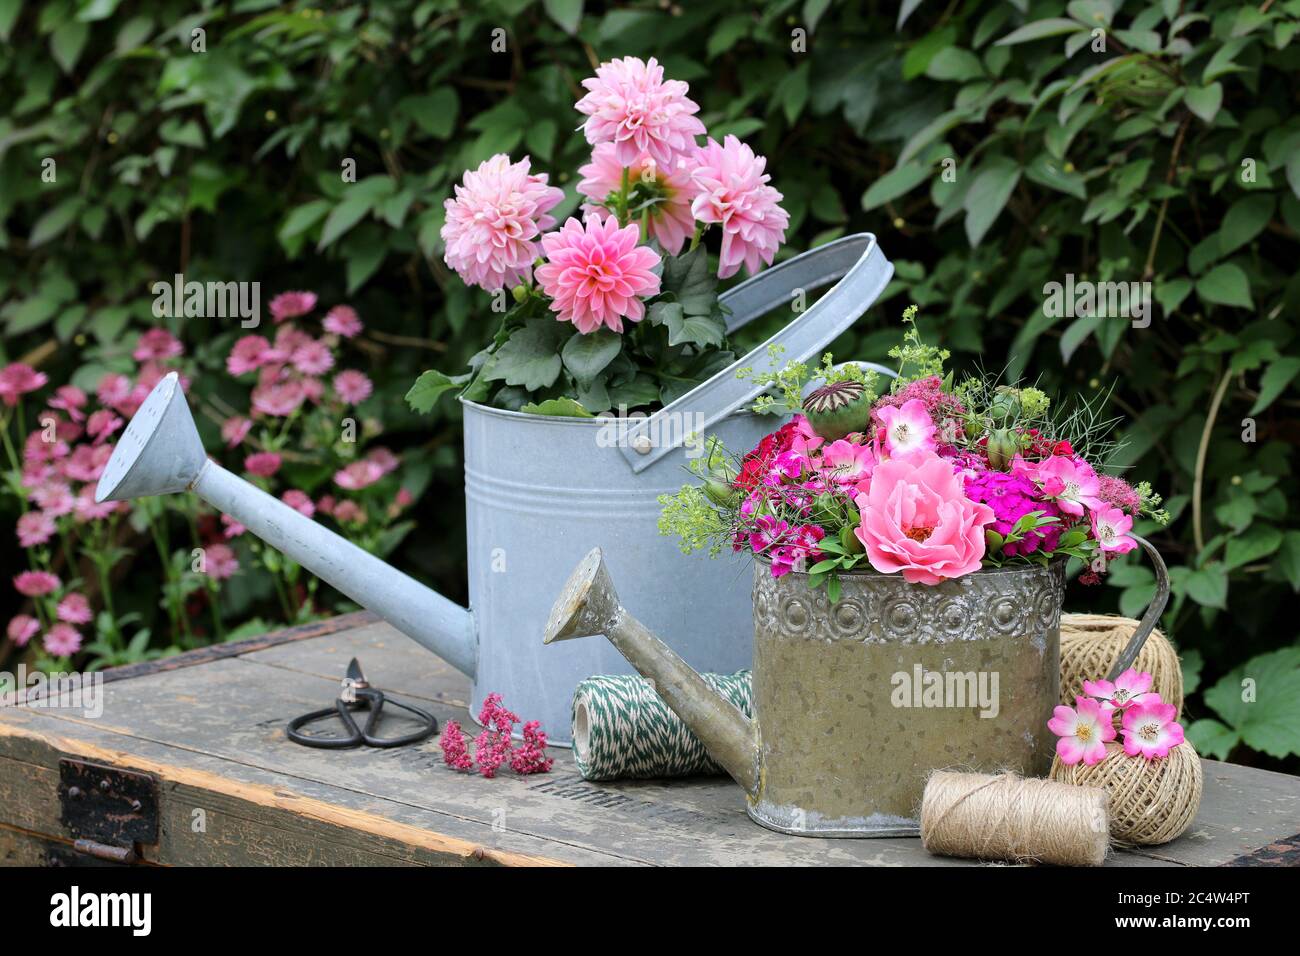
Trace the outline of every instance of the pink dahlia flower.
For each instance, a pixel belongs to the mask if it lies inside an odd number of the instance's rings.
[[[992,507],[971,501],[965,496],[962,483],[947,461],[934,454],[912,459],[886,461],[875,467],[867,494],[857,494],[855,501],[861,512],[861,522],[855,533],[865,546],[869,562],[879,573],[901,573],[908,583],[938,584],[945,579],[963,576],[979,569],[985,552],[985,527],[995,519]]]
[[[364,401],[373,393],[373,385],[370,379],[362,372],[355,370],[344,370],[333,378],[333,387],[335,392],[341,400],[350,405],[357,405]]]
[[[1125,753],[1132,757],[1140,755],[1149,760],[1168,756],[1170,749],[1184,742],[1184,729],[1176,722],[1177,710],[1173,705],[1164,703],[1158,695],[1148,695],[1151,699],[1124,710],[1121,731]]]
[[[761,263],[771,264],[778,248],[784,239],[789,220],[788,214],[778,204],[784,196],[768,184],[770,177],[764,173],[766,159],[756,156],[750,148],[734,136],[727,135],[722,146],[712,139],[695,154],[691,173],[695,192],[692,204],[693,215],[699,222],[720,224],[723,232],[718,276],[724,278],[734,275],[743,263],[751,276],[758,271]]]
[[[644,317],[645,311],[641,298],[656,295],[660,289],[660,278],[653,271],[661,259],[651,248],[637,245],[640,229],[633,223],[621,229],[613,215],[602,220],[599,214],[592,214],[584,225],[570,217],[561,229],[543,236],[542,245],[548,261],[537,269],[536,275],[559,320],[572,322],[581,333],[587,334],[605,326],[621,334],[624,317],[636,323]]]
[[[1083,681],[1083,691],[1100,702],[1104,713],[1111,713],[1159,697],[1151,691],[1154,675],[1144,672],[1140,673],[1130,667],[1114,680]]]
[[[90,622],[92,618],[92,612],[87,598],[83,594],[74,592],[67,595],[57,604],[56,613],[58,619],[71,624],[85,624]]]
[[[6,632],[8,638],[18,647],[25,647],[39,631],[40,626],[38,621],[30,615],[18,614],[9,621]]]
[[[71,656],[79,651],[82,645],[82,635],[68,623],[56,623],[46,633],[43,639],[44,648],[51,655],[55,657]]]
[[[532,273],[532,263],[538,256],[536,239],[542,232],[554,226],[555,220],[546,213],[563,199],[563,191],[549,185],[546,174],[532,174],[528,157],[513,165],[505,154],[497,154],[482,163],[476,171],[466,171],[462,184],[455,187],[455,198],[445,200],[446,220],[440,233],[446,247],[444,260],[468,284],[494,291],[528,280]]]
[[[363,325],[355,309],[346,305],[339,305],[332,308],[326,315],[323,324],[325,330],[345,338],[352,338],[362,331]]]
[[[1120,555],[1127,553],[1137,547],[1137,543],[1128,533],[1132,526],[1132,517],[1124,513],[1120,509],[1104,505],[1100,510],[1094,511],[1091,517],[1094,537],[1103,553]]]
[[[1081,761],[1088,766],[1101,762],[1106,756],[1105,742],[1115,740],[1116,732],[1109,714],[1104,714],[1098,702],[1089,698],[1076,697],[1076,709],[1062,705],[1055,707],[1053,718],[1048,721],[1048,729],[1058,736],[1056,751],[1062,762],[1067,765],[1074,765]]]
[[[875,415],[885,430],[884,445],[886,453],[893,459],[930,455],[936,453],[936,428],[923,402],[917,398],[904,403],[901,407],[883,406],[875,411]]]
[[[20,396],[36,390],[48,383],[48,378],[44,373],[35,371],[32,367],[21,363],[13,363],[0,370],[0,398],[6,405],[15,406]]]
[[[1067,514],[1082,516],[1086,509],[1095,511],[1103,505],[1099,497],[1100,487],[1098,477],[1087,461],[1060,456],[1053,456],[1037,464],[1036,478],[1042,484],[1044,495],[1055,500],[1059,508]]]
[[[61,586],[61,581],[57,576],[49,572],[41,571],[27,571],[19,574],[13,580],[15,588],[19,593],[27,597],[40,597],[52,593]]]
[[[309,313],[314,309],[318,298],[315,292],[303,291],[288,291],[279,294],[273,298],[269,304],[269,309],[275,322],[280,322]]]
[[[30,511],[20,517],[16,524],[16,533],[21,547],[30,548],[46,543],[56,533],[56,525],[52,516],[43,511]]]
[[[704,126],[695,116],[700,107],[686,96],[690,88],[684,81],[664,80],[663,68],[654,57],[645,62],[635,57],[626,57],[601,64],[594,77],[583,80],[582,86],[588,91],[574,107],[588,117],[583,126],[587,141],[594,145],[610,142],[615,148],[614,159],[623,166],[630,167],[643,156],[648,156],[661,168],[674,169],[678,157],[695,149],[695,136],[706,133]]]
[[[629,206],[633,220],[639,221],[641,215],[634,210],[642,203],[651,203],[647,223],[649,235],[657,240],[668,255],[677,255],[696,229],[691,209],[692,187],[690,177],[683,164],[673,168],[662,167],[648,156],[641,156],[628,166],[631,191]],[[577,185],[577,191],[592,200],[583,206],[584,213],[591,214],[611,209],[610,196],[621,189],[624,166],[616,159],[616,148],[613,143],[601,143],[594,148],[590,163],[578,169],[583,178]]]

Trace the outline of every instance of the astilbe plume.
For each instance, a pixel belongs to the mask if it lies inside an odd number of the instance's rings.
[[[480,709],[479,720],[484,729],[476,736],[474,759],[470,757],[462,729],[456,721],[448,721],[443,730],[440,742],[446,764],[456,770],[469,772],[477,762],[479,773],[486,778],[494,778],[500,767],[507,763],[517,774],[525,775],[550,771],[554,760],[545,756],[546,735],[541,729],[539,720],[528,721],[523,727],[523,744],[516,748],[511,744],[512,729],[521,719],[503,705],[500,693],[490,693]]]
[[[440,744],[446,764],[454,769],[462,771],[469,771],[473,765],[473,761],[468,752],[465,739],[458,722],[452,720],[445,723],[440,739]]]

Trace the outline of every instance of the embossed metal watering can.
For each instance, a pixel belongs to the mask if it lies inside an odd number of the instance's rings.
[[[702,435],[715,433],[729,449],[749,450],[770,430],[770,423],[746,410],[760,389],[728,368],[648,418],[611,421],[530,415],[463,402],[470,610],[457,605],[207,459],[175,375],[164,378],[137,411],[99,481],[96,500],[116,500],[190,490],[472,678],[470,712],[476,715],[486,694],[495,691],[524,719],[539,719],[555,744],[569,744],[571,695],[578,682],[594,674],[631,672],[621,657],[602,642],[544,651],[533,639],[546,616],[565,570],[579,560],[593,538],[605,540],[610,564],[633,585],[635,600],[651,625],[668,631],[688,618],[696,624],[680,651],[691,665],[706,671],[732,672],[750,665],[749,597],[744,567],[732,560],[684,559],[673,541],[657,534],[658,496],[681,487],[688,456],[702,451]],[[775,369],[767,346],[782,345],[785,360],[807,360],[855,322],[884,290],[894,270],[870,233],[834,241],[774,266],[723,294],[729,332],[820,287],[835,285],[739,363],[759,371]]]
[[[752,721],[726,700],[621,605],[598,547],[577,566],[553,608],[544,635],[544,644],[602,633],[636,667],[746,793],[748,816],[765,827],[792,834],[825,837],[881,837],[919,834],[919,806],[926,776],[934,769],[957,767],[1043,776],[1049,768],[1054,741],[1046,726],[1059,699],[1059,617],[1064,589],[1064,562],[984,570],[933,586],[907,583],[899,576],[871,572],[843,574],[841,599],[832,605],[824,588],[809,588],[806,574],[795,572],[773,579],[767,561],[755,561],[753,595],[754,644]],[[1147,541],[1137,538],[1155,565],[1158,592],[1110,674],[1111,679],[1132,664],[1167,603],[1168,582],[1164,561]]]

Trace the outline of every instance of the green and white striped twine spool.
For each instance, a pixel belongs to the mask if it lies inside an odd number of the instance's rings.
[[[648,679],[634,675],[607,675],[588,678],[576,687],[573,700],[573,749],[577,768],[585,780],[605,780],[670,777],[722,773],[723,769],[712,760],[699,740],[653,690]],[[742,670],[731,675],[703,674],[702,678],[747,717],[752,717],[751,671]]]

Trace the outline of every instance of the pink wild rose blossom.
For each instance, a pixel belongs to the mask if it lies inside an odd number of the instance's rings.
[[[1056,751],[1064,765],[1073,765],[1082,762],[1089,767],[1102,761],[1106,755],[1105,743],[1115,739],[1116,733],[1109,713],[1104,713],[1097,701],[1084,697],[1076,697],[1076,708],[1060,705],[1054,708],[1054,717],[1048,721],[1048,729],[1058,737]]]
[[[1124,710],[1136,704],[1148,702],[1152,698],[1159,698],[1151,690],[1153,683],[1153,675],[1130,667],[1114,680],[1083,681],[1083,691],[1100,702],[1104,713],[1110,714],[1117,710]]]
[[[1176,722],[1177,710],[1174,705],[1164,703],[1159,696],[1153,694],[1123,712],[1121,731],[1125,753],[1130,756],[1140,755],[1149,760],[1168,756],[1170,749],[1184,742],[1184,729]]]
[[[718,276],[723,279],[734,275],[743,264],[750,275],[757,273],[763,263],[770,265],[778,248],[784,240],[790,217],[779,204],[784,196],[769,184],[770,177],[764,171],[766,161],[733,135],[727,135],[722,146],[712,139],[692,157],[691,174],[695,193],[692,203],[693,216],[700,222],[721,224],[722,238]]]
[[[621,228],[613,215],[602,220],[599,214],[592,214],[584,225],[571,216],[560,230],[542,236],[542,245],[548,260],[535,271],[544,292],[552,299],[550,307],[561,321],[571,321],[583,335],[604,327],[623,333],[623,318],[638,323],[646,314],[642,299],[660,292],[660,277],[652,271],[660,262],[658,254],[648,247],[639,245],[639,228],[635,223]]]
[[[913,398],[900,407],[886,406],[876,409],[875,416],[884,428],[884,448],[890,459],[901,459],[917,456],[927,457],[936,453],[936,428],[923,402]]]
[[[600,64],[594,76],[581,81],[587,92],[576,104],[576,110],[588,117],[582,127],[588,143],[594,146],[604,143],[613,144],[615,161],[629,168],[642,157],[650,157],[661,169],[674,169],[679,157],[692,151],[696,145],[694,137],[705,133],[704,125],[694,115],[700,107],[686,96],[690,87],[683,81],[665,80],[663,68],[653,57],[646,61],[630,56]]]
[[[1086,461],[1060,456],[1052,456],[1036,465],[1036,478],[1042,484],[1044,495],[1054,500],[1060,509],[1067,514],[1082,516],[1086,509],[1094,511],[1103,506],[1099,497],[1100,485],[1096,473]]]
[[[1131,516],[1114,507],[1104,506],[1093,512],[1091,516],[1093,532],[1102,553],[1120,555],[1125,554],[1137,547],[1137,542],[1128,534],[1133,524]]]

